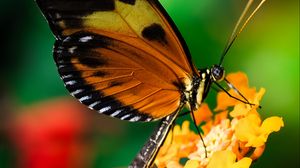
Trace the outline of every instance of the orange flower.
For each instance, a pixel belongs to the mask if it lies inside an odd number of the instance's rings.
[[[238,140],[243,141],[241,142],[246,142],[246,147],[259,147],[264,145],[270,133],[279,131],[282,126],[283,128],[283,122],[282,118],[278,117],[270,117],[266,119],[262,123],[260,118],[258,114],[251,113],[244,118],[240,119],[237,124],[235,130],[235,134]]]
[[[223,150],[225,151],[219,151],[214,153],[210,160],[210,161],[207,166],[207,168],[246,168],[250,167],[252,161],[250,158],[246,157],[245,157],[237,162],[236,161],[236,156],[233,152],[228,150]]]
[[[207,156],[206,158],[205,153],[205,149],[201,140],[198,141],[197,145],[198,149],[194,152],[189,155],[189,159],[196,160],[200,161],[200,165],[203,167],[207,165],[210,159],[215,152],[218,151],[224,150],[228,148],[230,149],[233,148],[234,143],[231,143],[236,141],[236,139],[233,135],[234,131],[232,127],[229,119],[224,119],[220,124],[216,125],[213,126],[210,131],[203,139],[206,146]]]
[[[179,165],[179,162],[180,158],[186,158],[189,154],[197,149],[196,144],[199,140],[199,136],[195,133],[189,129],[189,127],[190,123],[188,121],[184,121],[181,128],[177,124],[173,129],[173,131],[170,131],[164,143],[159,152],[155,161],[156,166],[159,168],[169,167],[172,168],[179,167],[174,164]]]
[[[259,102],[264,94],[265,93],[265,89],[263,88],[261,88],[258,93],[256,93],[252,95],[254,97],[251,99],[249,99],[250,102],[254,104],[256,104],[256,106],[254,107],[250,107],[252,106],[239,102],[238,101],[234,107],[234,110],[230,112],[231,117],[233,117],[246,116],[252,109],[256,109],[259,103]]]
[[[198,168],[200,165],[199,161],[195,160],[188,160],[185,165],[184,168]]]
[[[201,125],[201,129],[204,131],[203,140],[207,148],[205,148],[198,135],[189,129],[189,122],[185,121],[181,127],[175,126],[174,131],[170,132],[164,144],[161,148],[154,163],[160,168],[245,168],[249,168],[253,160],[257,159],[262,155],[265,148],[265,144],[270,133],[279,131],[284,124],[282,118],[278,117],[270,117],[262,121],[257,110],[260,101],[265,92],[265,88],[261,88],[257,93],[255,88],[249,88],[247,76],[240,72],[234,74],[230,74],[226,77],[247,99],[251,103],[256,104],[251,106],[231,98],[227,94],[223,92],[218,93],[217,98],[217,106],[212,113],[207,104],[203,103],[199,109],[195,112],[195,116],[197,125]],[[232,89],[228,91],[230,94],[243,100],[244,99]],[[180,160],[184,158],[188,159],[184,165],[180,164]],[[207,158],[205,155],[205,149],[207,152]]]
[[[251,102],[255,96],[256,90],[255,88],[249,88],[247,76],[243,73],[242,72],[238,72],[236,73],[228,74],[226,78],[231,83]],[[213,110],[218,111],[225,110],[229,107],[231,107],[241,103],[241,102],[228,96],[225,92],[220,92],[217,96],[217,107]],[[232,89],[227,92],[236,97],[240,99],[243,100],[243,98],[233,90]]]
[[[200,122],[206,122],[210,121],[212,116],[213,116],[213,114],[210,109],[208,105],[206,103],[202,103],[200,107],[199,106],[198,110],[194,111],[194,115],[196,120],[196,124],[199,125],[202,123]]]

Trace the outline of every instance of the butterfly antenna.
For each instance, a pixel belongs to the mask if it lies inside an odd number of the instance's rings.
[[[254,0],[249,0],[244,9],[236,24],[232,33],[221,55],[221,59],[220,60],[219,65],[222,65],[224,58],[227,53],[236,39],[244,29],[249,22],[253,17],[254,15],[266,0],[261,0],[261,1],[257,6],[252,12],[242,25],[243,26],[240,26],[245,17],[249,10]],[[240,28],[239,30],[238,32],[238,28]]]

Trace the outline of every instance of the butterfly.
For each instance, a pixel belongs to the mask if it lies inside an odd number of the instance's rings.
[[[187,45],[176,26],[158,0],[37,0],[38,5],[46,18],[56,39],[53,51],[53,55],[60,76],[71,95],[78,99],[81,103],[98,112],[109,116],[133,122],[142,121],[146,122],[158,120],[162,120],[161,124],[139,154],[133,164],[137,167],[149,166],[158,149],[179,112],[185,105],[192,111],[197,110],[207,95],[212,84],[223,80],[225,73],[221,63],[205,69],[198,70],[193,63]],[[230,42],[226,49],[230,49]]]

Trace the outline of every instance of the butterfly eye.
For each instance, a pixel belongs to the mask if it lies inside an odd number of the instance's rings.
[[[219,82],[223,80],[225,76],[225,72],[224,68],[219,65],[214,65],[211,69],[211,76],[214,81]]]

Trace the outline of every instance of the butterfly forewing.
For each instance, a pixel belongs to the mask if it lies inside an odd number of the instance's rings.
[[[95,110],[105,114],[125,120],[136,121],[159,119],[172,113],[178,109],[181,102],[182,91],[187,83],[191,83],[194,67],[191,63],[190,56],[185,44],[176,28],[170,20],[166,13],[156,0],[89,0],[85,1],[73,0],[38,0],[38,3],[47,19],[53,32],[57,39],[54,50],[54,56],[60,75],[71,94],[84,104]]]

